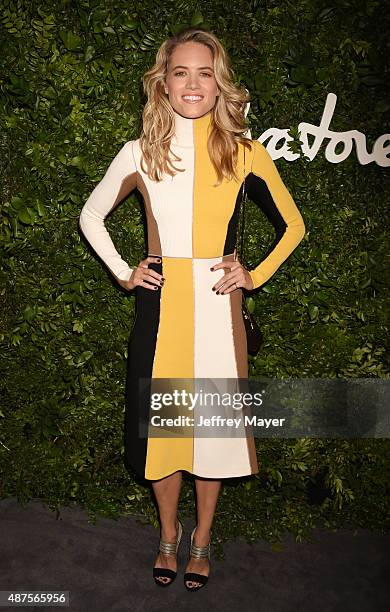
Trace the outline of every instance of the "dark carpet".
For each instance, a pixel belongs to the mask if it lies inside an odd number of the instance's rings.
[[[289,534],[283,541],[283,550],[275,553],[266,541],[250,545],[241,539],[225,544],[226,560],[217,562],[211,551],[211,568],[209,582],[202,590],[192,593],[186,591],[183,582],[183,574],[188,555],[189,538],[194,522],[190,519],[183,521],[185,530],[179,551],[178,574],[175,583],[165,589],[155,585],[151,570],[157,553],[159,533],[152,525],[141,526],[134,517],[115,520],[98,518],[95,526],[88,522],[86,513],[80,508],[62,508],[60,519],[39,501],[30,502],[24,509],[13,499],[0,500],[1,540],[0,569],[0,590],[68,590],[70,594],[70,608],[22,607],[26,610],[66,609],[73,612],[178,611],[194,611],[319,612],[388,612],[390,608],[390,534],[380,535],[362,529],[333,532],[321,529],[313,530],[314,543],[297,544]]]

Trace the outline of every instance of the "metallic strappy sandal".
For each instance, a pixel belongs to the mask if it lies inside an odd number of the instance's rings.
[[[203,575],[198,573],[190,572],[186,572],[184,575],[184,583],[188,591],[194,591],[198,590],[204,586],[208,580],[208,576]],[[203,547],[197,546],[193,544],[193,539],[196,528],[196,525],[191,534],[190,556],[194,558],[199,559],[207,557],[210,561],[210,550],[211,540],[209,544]],[[191,587],[186,584],[190,581],[197,582],[201,585]]]
[[[157,585],[164,587],[168,586],[173,583],[177,575],[177,571],[172,570],[168,568],[157,568],[153,567],[153,576]],[[180,543],[183,531],[183,526],[179,519],[178,534],[176,543],[170,543],[164,542],[160,539],[159,547],[159,551],[166,555],[177,555],[178,548]],[[158,579],[159,577],[170,578],[169,582],[164,582]]]

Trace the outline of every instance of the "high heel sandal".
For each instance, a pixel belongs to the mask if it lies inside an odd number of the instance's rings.
[[[168,586],[173,583],[177,575],[177,571],[167,568],[159,568],[153,567],[153,576],[157,585],[164,587]],[[170,543],[164,542],[160,539],[159,547],[159,551],[166,555],[177,555],[178,548],[180,543],[183,531],[182,524],[179,519],[178,533],[176,543]],[[170,582],[164,582],[158,579],[161,577],[166,578],[170,578]]]
[[[208,576],[201,574],[193,572],[186,572],[184,575],[184,583],[187,590],[191,591],[195,591],[200,589],[206,584],[208,580]],[[210,549],[211,541],[205,546],[201,547],[193,544],[193,539],[196,528],[196,525],[191,534],[190,556],[194,558],[199,559],[207,557],[210,561]],[[197,582],[201,585],[191,587],[187,585],[188,580],[189,581]]]

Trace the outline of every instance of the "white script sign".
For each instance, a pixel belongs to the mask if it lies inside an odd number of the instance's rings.
[[[303,153],[311,161],[315,158],[324,140],[328,139],[329,141],[325,148],[325,158],[332,163],[340,163],[350,155],[355,141],[357,158],[360,164],[365,165],[375,161],[380,167],[390,167],[390,134],[382,134],[375,142],[371,153],[367,152],[365,135],[357,130],[351,130],[343,132],[332,132],[329,127],[336,106],[337,96],[333,93],[328,93],[325,106],[320,125],[316,126],[302,121],[298,127],[302,144],[301,148]],[[274,160],[282,157],[288,161],[293,161],[299,158],[299,154],[291,152],[287,146],[287,142],[294,139],[288,135],[288,129],[269,128],[257,139],[262,143],[270,139],[266,149]],[[344,145],[343,150],[339,153],[335,153],[336,147],[340,142]],[[308,140],[308,133],[314,137],[313,143],[310,147]],[[245,114],[246,116],[250,107],[248,103]],[[277,144],[283,142],[281,147],[277,149]],[[246,134],[251,138],[249,129]]]

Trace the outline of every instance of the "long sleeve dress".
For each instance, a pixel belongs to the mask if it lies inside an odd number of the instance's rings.
[[[164,285],[156,290],[136,286],[136,318],[129,338],[125,401],[125,465],[139,476],[151,480],[159,479],[181,470],[206,478],[227,478],[254,474],[259,471],[251,426],[240,424],[238,431],[231,428],[209,434],[197,428],[196,414],[205,410],[195,406],[191,413],[193,421],[175,429],[177,435],[167,435],[166,430],[150,427],[151,410],[150,393],[153,383],[172,379],[184,381],[183,388],[194,389],[190,382],[195,380],[197,391],[201,386],[200,381],[221,381],[220,389],[233,389],[225,381],[248,379],[247,340],[241,309],[242,292],[240,288],[226,294],[217,294],[211,289],[229,269],[210,270],[215,263],[234,261],[238,217],[243,180],[225,180],[215,188],[216,174],[208,154],[207,143],[211,125],[212,112],[198,118],[185,118],[175,112],[175,130],[170,147],[183,160],[174,166],[186,169],[172,177],[166,174],[161,182],[152,181],[142,170],[139,139],[126,142],[111,163],[102,179],[85,202],[80,215],[80,226],[85,237],[113,274],[119,279],[128,280],[133,270],[117,251],[104,223],[109,212],[135,188],[142,194],[147,222],[147,254],[161,257],[161,262],[148,265],[165,277]],[[306,232],[303,219],[264,145],[254,139],[251,152],[245,152],[246,189],[249,197],[264,213],[275,228],[275,239],[258,265],[249,272],[255,289],[266,282],[299,244]],[[239,176],[244,178],[244,150],[240,143],[238,162]]]

